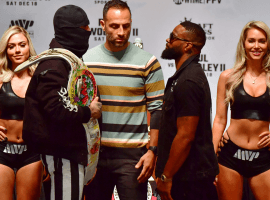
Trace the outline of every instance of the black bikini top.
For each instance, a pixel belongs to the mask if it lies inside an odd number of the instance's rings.
[[[244,89],[243,84],[243,80],[235,90],[234,93],[234,103],[231,103],[231,118],[234,119],[253,119],[265,121],[270,121],[270,100],[269,89],[267,86],[266,92],[260,96],[256,97],[253,97],[248,94]]]
[[[23,120],[23,116],[24,110],[25,99],[20,97],[16,95],[12,89],[11,84],[11,82],[4,82],[0,90],[0,110],[1,114],[0,115],[0,119],[22,120]]]

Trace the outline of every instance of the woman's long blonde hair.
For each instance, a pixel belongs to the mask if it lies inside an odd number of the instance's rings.
[[[225,103],[229,105],[230,101],[234,102],[234,98],[233,94],[235,89],[243,80],[243,76],[246,71],[246,66],[247,56],[245,50],[244,44],[246,39],[248,30],[252,28],[255,28],[263,31],[266,35],[268,50],[266,54],[263,59],[262,66],[264,70],[266,73],[266,83],[269,88],[270,88],[269,78],[270,76],[270,30],[268,26],[263,22],[261,21],[249,21],[244,27],[241,33],[239,41],[237,46],[236,57],[235,63],[229,78],[226,84],[226,94]]]
[[[36,54],[32,42],[28,33],[25,29],[21,27],[16,25],[11,27],[5,31],[0,41],[0,82],[9,82],[12,78],[14,74],[14,73],[11,69],[11,64],[12,64],[7,55],[7,45],[10,38],[12,36],[15,34],[21,33],[27,38],[29,47],[30,55],[31,56],[35,56]],[[28,71],[29,75],[32,76],[36,67],[36,65],[34,65],[30,67],[29,66]]]

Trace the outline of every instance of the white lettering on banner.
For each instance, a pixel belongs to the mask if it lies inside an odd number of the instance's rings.
[[[234,155],[233,157],[234,157],[241,160],[254,161],[252,160],[258,158],[260,153],[258,152],[251,151],[238,149]]]

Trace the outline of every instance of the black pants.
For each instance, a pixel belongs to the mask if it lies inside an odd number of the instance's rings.
[[[189,181],[184,181],[180,182],[173,181],[173,183],[171,193],[173,199],[176,200],[218,200],[217,192],[215,187],[213,184],[214,180],[214,176],[213,178],[203,179],[205,180]]]
[[[121,200],[147,200],[147,182],[140,184],[138,183],[137,178],[141,172],[142,168],[136,170],[135,166],[138,161],[129,159],[108,159],[100,158],[98,165],[97,173],[95,179],[91,182],[89,186],[86,186],[84,192],[86,196],[86,200],[111,200],[114,187],[116,184],[118,195]]]

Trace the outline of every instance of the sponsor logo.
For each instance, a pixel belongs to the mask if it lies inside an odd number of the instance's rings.
[[[33,20],[19,19],[17,20],[11,20],[9,27],[17,25],[22,27],[29,33],[30,37],[34,38],[32,37],[34,37],[34,31],[32,30],[28,30],[28,28],[30,28],[34,25],[34,21]]]
[[[221,0],[173,0],[173,1],[176,5],[187,4],[220,4],[221,2]]]
[[[34,21],[33,20],[19,19],[17,20],[11,20],[11,22],[9,26],[10,27],[16,25],[20,26],[24,28],[29,33],[30,37],[34,37],[34,31],[32,30],[28,30],[28,28],[32,27],[34,25]]]
[[[7,144],[3,152],[5,153],[12,154],[21,154],[24,152],[22,151],[27,151],[27,147],[26,145],[14,144]]]
[[[238,149],[234,155],[233,157],[234,157],[241,160],[254,161],[252,160],[258,158],[260,153],[258,152],[251,151]]]
[[[215,36],[213,36],[213,29],[212,31],[213,27],[213,23],[198,23],[204,30],[206,35],[206,39],[209,40],[214,40],[215,38]],[[193,19],[187,19],[185,16],[184,21],[190,21]],[[182,22],[181,20],[180,22]]]
[[[92,27],[90,28],[91,30],[91,36],[93,36],[94,41],[98,41],[101,42],[99,41],[105,42],[106,35],[105,30],[104,32],[101,26],[100,21],[101,20],[103,19],[98,19],[98,25],[100,26],[96,27]],[[131,33],[134,36],[138,36],[139,32],[139,29],[137,28],[132,28]]]
[[[207,61],[207,56],[206,54],[202,54],[201,53],[199,62],[201,62],[201,65],[207,77],[212,77],[214,72],[219,72],[219,73],[226,70],[226,65],[221,63],[209,63],[208,59]]]
[[[20,26],[27,30],[29,28],[27,27],[32,27],[34,25],[34,21],[30,20],[20,19],[18,20],[11,20],[11,23],[9,27],[16,25]]]

